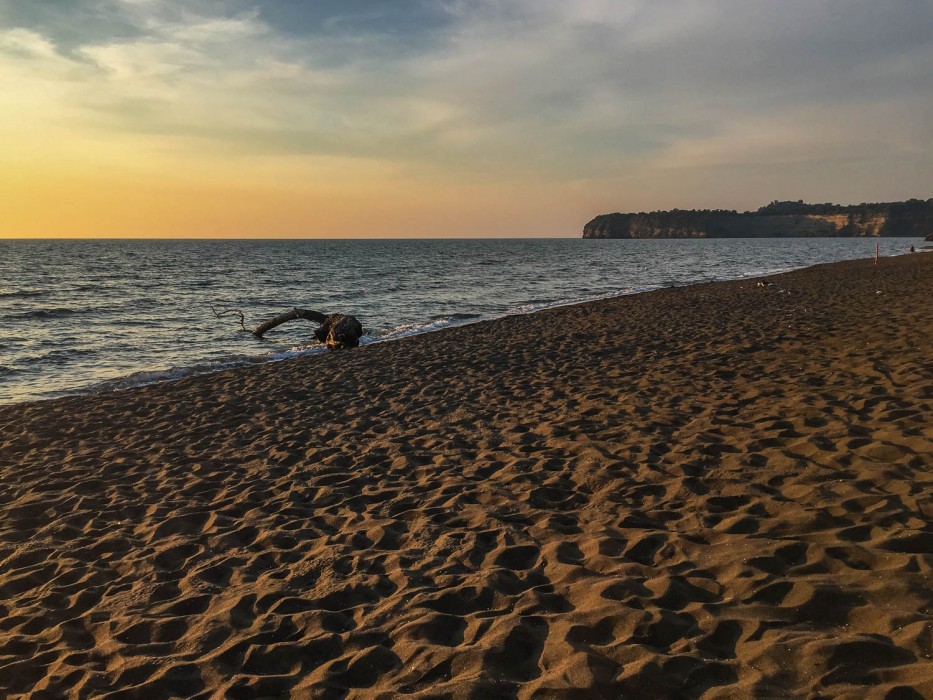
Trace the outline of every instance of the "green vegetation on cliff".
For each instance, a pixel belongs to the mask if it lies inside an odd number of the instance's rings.
[[[600,215],[588,222],[583,231],[583,238],[739,238],[794,237],[926,236],[933,234],[933,200],[910,199],[904,202],[882,203],[865,203],[857,205],[809,204],[799,201],[774,201],[754,212],[739,212],[732,210],[675,210],[624,214],[620,213]]]

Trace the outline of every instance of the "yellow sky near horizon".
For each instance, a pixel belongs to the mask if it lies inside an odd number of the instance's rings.
[[[0,203],[3,237],[12,238],[205,238],[318,237],[329,238],[482,237],[554,235],[554,221],[565,221],[565,236],[577,237],[593,209],[569,207],[558,195],[568,187],[510,183],[459,185],[400,182],[391,183],[364,181],[327,184],[289,179],[280,184],[222,177],[175,180],[163,178],[103,174],[32,172],[19,169],[13,173],[0,171],[0,188],[5,194]],[[534,215],[506,207],[509,199],[537,203]]]

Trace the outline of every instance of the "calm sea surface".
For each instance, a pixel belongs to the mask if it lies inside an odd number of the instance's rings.
[[[585,240],[580,239],[295,241],[0,241],[0,403],[20,402],[88,391],[103,391],[254,362],[265,362],[322,351],[312,337],[313,324],[297,321],[281,326],[261,340],[241,331],[234,317],[214,318],[209,305],[241,308],[250,327],[294,306],[356,315],[366,327],[364,342],[376,342],[508,314],[530,312],[553,305],[645,291],[665,286],[757,276],[823,262],[872,256],[878,241],[883,255],[903,253],[914,239]]]

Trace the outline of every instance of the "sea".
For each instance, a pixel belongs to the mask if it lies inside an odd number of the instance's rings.
[[[751,278],[827,262],[873,257],[877,242],[882,256],[904,254],[915,238],[813,238],[801,239],[578,240],[574,239],[338,240],[0,240],[0,404],[48,399],[76,393],[104,392],[249,364],[274,362],[326,351],[313,338],[314,325],[303,320],[286,323],[260,339],[242,330],[235,314],[215,315],[212,311],[241,310],[248,329],[294,307],[355,315],[364,325],[363,343],[389,342],[406,336],[556,306],[709,281]]]

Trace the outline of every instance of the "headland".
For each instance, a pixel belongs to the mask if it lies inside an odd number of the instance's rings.
[[[903,202],[862,204],[858,205],[808,204],[802,202],[773,202],[753,212],[739,212],[732,210],[678,210],[635,213],[616,213],[597,216],[585,225],[582,238],[605,239],[646,238],[755,238],[778,237],[849,237],[882,236],[925,237],[933,235],[933,199],[923,200],[913,199]]]

